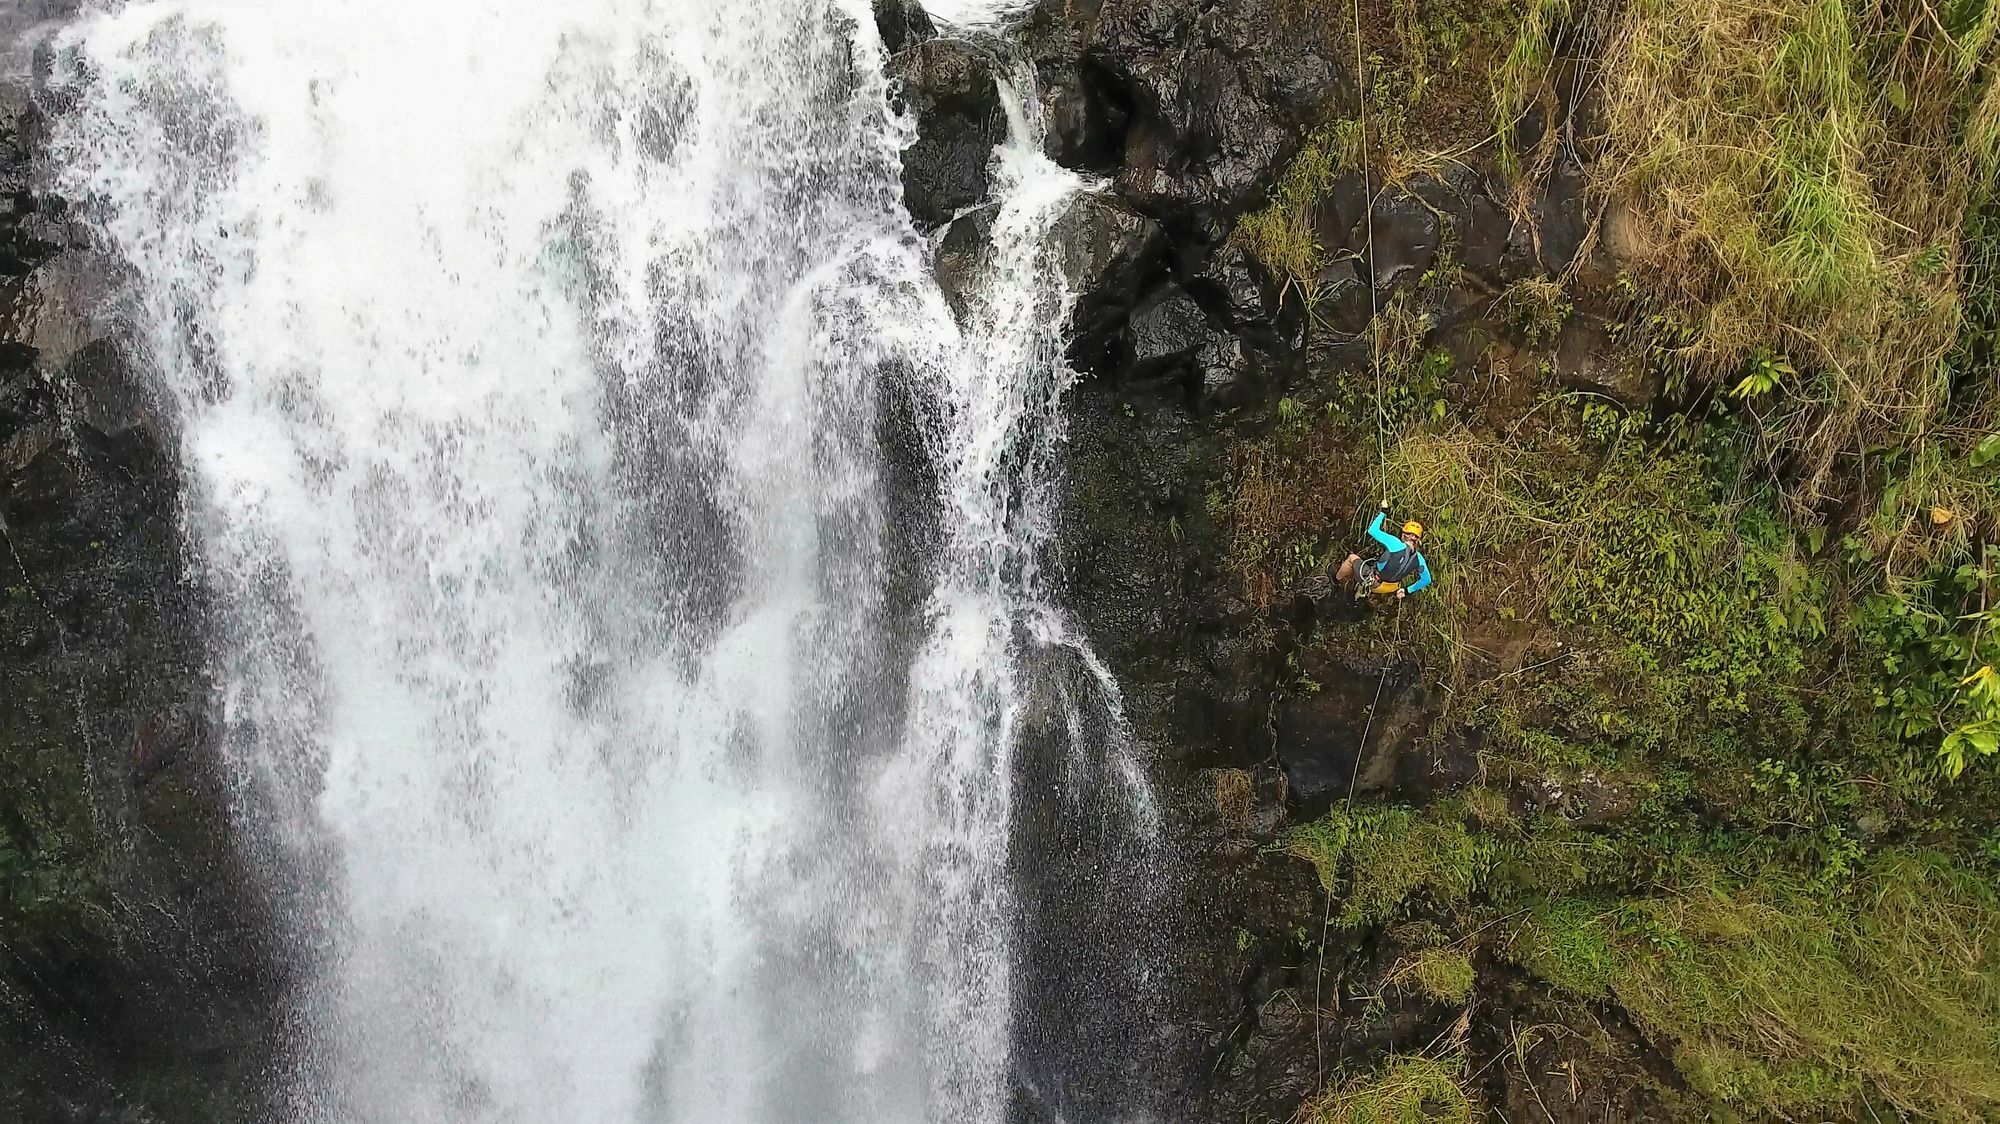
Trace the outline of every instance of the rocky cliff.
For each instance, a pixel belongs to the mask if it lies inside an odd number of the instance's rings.
[[[1104,182],[1062,221],[1063,261],[1077,292],[1061,566],[1066,600],[1116,674],[1178,841],[1145,891],[1104,886],[1077,855],[1036,872],[1053,894],[1142,904],[1128,948],[1093,943],[1025,970],[1021,1115],[1110,1118],[1138,1079],[1156,1086],[1133,1107],[1173,1120],[1881,1118],[1978,1118],[1993,1112],[2000,942],[1990,669],[1993,434],[1992,22],[1972,7],[1498,5],[1176,0],[1043,0],[996,35],[938,26],[912,3],[883,0],[878,24],[915,131],[904,186],[947,293],[982,249],[991,152],[1008,127],[996,84],[1030,69],[1050,157]],[[245,869],[203,656],[207,611],[187,557],[172,440],[131,375],[132,342],[101,314],[109,273],[35,184],[36,111],[16,79],[0,98],[0,668],[8,704],[0,715],[0,1115],[26,1120],[266,1120],[265,1082],[286,1063],[285,985]],[[1402,606],[1355,607],[1327,579],[1382,498],[1426,522],[1439,586]],[[1044,1050],[1066,1019],[1154,1065],[1117,1075]],[[1062,940],[1075,902],[1023,919],[1041,949]],[[1166,983],[1121,1012],[1135,958]],[[1077,834],[1052,814],[1023,830]]]
[[[258,1089],[282,1053],[283,1027],[271,1023],[280,978],[242,868],[230,811],[230,786],[210,730],[217,703],[205,666],[203,593],[191,577],[181,523],[182,487],[168,434],[132,376],[129,343],[103,315],[109,266],[79,243],[58,203],[36,191],[34,156],[39,118],[21,78],[0,85],[0,534],[0,764],[6,795],[0,802],[0,1117],[24,1121],[268,1120]],[[26,35],[40,9],[9,31]]]
[[[1977,842],[1994,830],[1985,774],[1942,781],[1934,724],[1883,725],[1908,659],[1873,621],[1916,599],[1978,611],[1984,476],[1910,477],[1912,459],[1960,457],[1991,425],[1986,361],[1962,350],[1979,321],[1901,322],[1954,377],[1955,397],[1913,405],[1913,384],[1939,375],[1835,342],[1808,361],[1830,307],[1875,324],[1884,301],[1966,300],[1989,285],[1976,241],[1955,241],[1984,193],[1947,177],[1942,217],[1884,172],[1866,205],[1905,217],[1931,248],[1879,233],[1873,286],[1835,296],[1750,269],[1837,233],[1802,229],[1785,178],[1663,157],[1668,141],[1714,129],[1710,89],[1656,68],[1744,13],[1577,5],[1320,5],[1282,0],[1043,0],[992,37],[948,27],[885,36],[919,130],[905,182],[947,285],[980,251],[979,158],[994,142],[998,103],[968,78],[1025,57],[1037,79],[1048,156],[1100,180],[1061,227],[1076,307],[1063,554],[1066,597],[1123,686],[1130,717],[1182,819],[1177,918],[1161,1072],[1177,1120],[1692,1119],[1713,1115],[1975,1114],[1992,1106],[1960,1078],[1995,1019],[1993,910]],[[1357,608],[1329,580],[1380,499],[1426,522],[1438,587],[1400,606]],[[1957,150],[1983,113],[1907,56],[1853,64],[1938,93],[1872,126],[1976,177]],[[1902,1004],[1889,977],[1929,955],[1908,918],[1855,897],[1888,893],[1966,908],[1961,980]],[[1825,103],[1784,96],[1735,111],[1765,115],[1759,145],[1824,121]],[[1876,459],[1823,459],[1819,439],[1894,400],[1908,425],[1848,437]],[[1807,24],[1787,13],[1753,35],[1749,67],[1792,57]],[[1875,1048],[1872,1010],[1891,1010],[1889,1039],[1958,1059],[1904,1068]],[[1950,498],[1959,522],[1914,529],[1931,496]],[[1774,909],[1798,919],[1754,940],[1734,928]],[[1931,1003],[1951,1007],[1967,1035],[1930,1035]]]

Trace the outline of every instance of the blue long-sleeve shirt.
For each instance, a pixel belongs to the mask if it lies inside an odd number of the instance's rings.
[[[1391,554],[1413,549],[1399,537],[1384,530],[1383,525],[1386,513],[1378,512],[1368,529],[1368,533]],[[1415,593],[1427,587],[1432,580],[1426,561],[1420,551],[1415,553],[1419,576],[1416,582],[1406,587],[1406,593]]]

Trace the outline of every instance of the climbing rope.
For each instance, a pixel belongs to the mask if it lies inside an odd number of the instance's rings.
[[[1363,162],[1363,189],[1367,283],[1370,302],[1369,337],[1371,366],[1374,384],[1377,439],[1378,500],[1387,502],[1386,432],[1386,413],[1383,397],[1380,326],[1372,216],[1374,200],[1367,107],[1367,91],[1359,6],[1359,0],[1352,0],[1355,52],[1355,73]],[[1322,993],[1327,934],[1330,927],[1332,892],[1328,888],[1320,935],[1315,982],[1314,1020],[1317,1085],[1324,1089],[1325,1079]],[[1369,709],[1362,737],[1357,746],[1343,812],[1350,816],[1359,772],[1389,668],[1385,665],[1380,671],[1377,688]],[[1396,632],[1400,640],[1401,618],[1397,617]]]
[[[1358,770],[1372,731],[1372,725],[1389,668],[1386,664],[1380,670],[1377,689],[1369,708],[1362,738],[1357,746],[1348,790],[1345,801],[1345,812],[1351,815],[1352,804],[1358,781]]]
[[[1375,405],[1378,445],[1377,468],[1381,494],[1377,498],[1386,501],[1386,413],[1383,397],[1379,312],[1372,216],[1374,196],[1370,150],[1371,146],[1367,106],[1368,102],[1359,0],[1352,0],[1355,54],[1355,75],[1363,161],[1364,182],[1363,187],[1367,277],[1371,313],[1369,323],[1370,357],[1375,387]]]
[[[1327,936],[1330,927],[1332,891],[1327,888],[1318,953],[1318,962],[1315,974],[1315,998],[1314,1007],[1316,1060],[1318,1072],[1317,1085],[1323,1088],[1325,1083],[1324,1051],[1322,1027],[1324,962]],[[1357,745],[1343,812],[1351,818],[1353,800],[1358,781],[1359,768],[1372,732],[1372,724],[1377,711],[1389,668],[1387,664],[1379,670],[1377,691],[1369,707],[1363,734]],[[1400,619],[1396,630],[1400,635]]]

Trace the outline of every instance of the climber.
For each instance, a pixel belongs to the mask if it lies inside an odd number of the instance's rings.
[[[1358,565],[1364,581],[1372,576],[1374,583],[1372,592],[1378,594],[1393,592],[1399,599],[1426,588],[1432,581],[1427,563],[1419,549],[1423,530],[1420,523],[1411,520],[1403,524],[1400,537],[1392,535],[1382,528],[1389,508],[1385,500],[1368,528],[1368,534],[1384,547],[1384,553],[1379,560],[1363,560],[1359,554],[1350,554],[1339,568],[1338,579],[1344,589],[1353,578]]]

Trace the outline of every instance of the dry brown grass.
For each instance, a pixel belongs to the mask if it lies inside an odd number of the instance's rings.
[[[1633,209],[1652,235],[1652,250],[1634,271],[1646,300],[1687,323],[1677,356],[1689,373],[1727,383],[1760,347],[1790,356],[1801,376],[1758,409],[1768,456],[1803,507],[1829,498],[1841,462],[1929,432],[1949,396],[1944,364],[1959,334],[1961,234],[1968,208],[1987,192],[2000,133],[2000,98],[1975,91],[1994,66],[1992,13],[1948,31],[1928,0],[1892,0],[1851,7],[1838,0],[1633,0],[1602,58],[1607,150],[1598,167],[1598,189]]]
[[[1214,772],[1213,797],[1218,816],[1226,831],[1247,832],[1251,828],[1254,797],[1254,779],[1250,771],[1239,769],[1219,769]]]
[[[1280,597],[1293,592],[1301,581],[1325,569],[1329,558],[1343,549],[1337,538],[1360,503],[1366,481],[1365,468],[1353,459],[1353,451],[1326,425],[1294,424],[1263,442],[1247,443],[1237,448],[1230,476],[1233,487],[1225,503],[1231,532],[1231,566],[1242,576],[1245,599],[1261,611],[1268,610]]]

